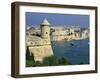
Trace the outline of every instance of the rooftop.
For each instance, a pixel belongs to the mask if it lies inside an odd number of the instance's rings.
[[[41,25],[50,25],[50,24],[46,18],[45,18],[42,23]]]

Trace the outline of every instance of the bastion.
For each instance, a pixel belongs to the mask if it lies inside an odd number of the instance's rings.
[[[37,61],[42,62],[45,57],[49,57],[53,55],[54,55],[53,52],[51,44],[50,35],[50,24],[47,19],[43,19],[45,20],[41,23],[43,24],[40,24],[41,31],[41,35],[40,36],[26,35],[26,46],[29,50],[30,54],[30,56],[33,56],[35,61]]]

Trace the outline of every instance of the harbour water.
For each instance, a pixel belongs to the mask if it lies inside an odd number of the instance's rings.
[[[85,64],[89,64],[89,39],[84,39],[80,40],[68,41],[53,41],[52,44],[53,51],[55,56],[57,56],[59,58],[63,57],[67,59],[72,65]]]

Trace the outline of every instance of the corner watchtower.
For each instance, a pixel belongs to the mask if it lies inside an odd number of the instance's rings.
[[[50,39],[50,24],[47,19],[44,19],[44,20],[40,26],[41,28],[41,38],[46,39]]]

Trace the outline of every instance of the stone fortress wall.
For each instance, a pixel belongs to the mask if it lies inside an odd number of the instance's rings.
[[[27,34],[26,37],[26,45],[28,48],[30,52],[30,56],[33,55],[35,61],[37,61],[42,62],[45,57],[48,57],[53,55],[53,52],[51,44],[50,35],[50,23],[45,19],[41,25],[40,24],[41,28],[40,26],[41,30],[41,35],[35,35],[35,36],[31,34],[26,33]],[[31,31],[31,33],[33,32],[34,34],[34,31]]]

